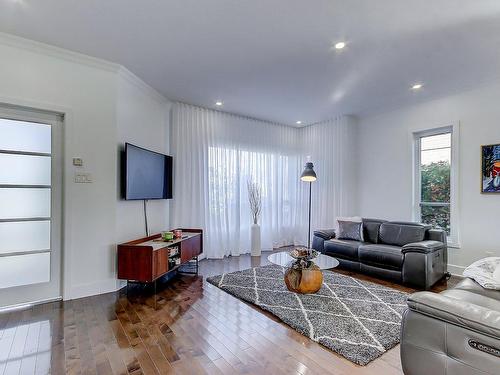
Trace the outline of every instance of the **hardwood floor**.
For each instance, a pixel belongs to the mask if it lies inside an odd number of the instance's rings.
[[[0,374],[223,374],[369,374],[402,375],[398,346],[364,367],[355,365],[296,332],[267,313],[235,298],[203,280],[208,276],[268,264],[266,252],[261,258],[253,259],[248,255],[217,260],[201,260],[199,276],[178,275],[168,283],[157,283],[156,292],[153,287],[132,286],[119,292],[64,302],[44,304],[26,310],[0,314]],[[356,274],[359,278],[377,282],[410,292],[411,289]],[[457,280],[452,280],[436,286],[435,291],[442,290]]]

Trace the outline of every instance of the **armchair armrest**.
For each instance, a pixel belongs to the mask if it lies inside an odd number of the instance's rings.
[[[441,249],[445,247],[445,245],[443,242],[431,240],[426,240],[424,241],[411,243],[407,244],[402,247],[402,253],[405,254],[409,252],[423,253],[425,254],[434,252]]]
[[[481,306],[447,297],[436,293],[428,292],[418,292],[411,295],[407,302],[410,309],[425,315],[456,325],[496,338],[500,337],[500,312],[486,308]]]
[[[328,240],[332,238],[335,238],[335,230],[333,229],[326,229],[324,230],[317,230],[313,232],[314,236],[320,237],[325,240]]]

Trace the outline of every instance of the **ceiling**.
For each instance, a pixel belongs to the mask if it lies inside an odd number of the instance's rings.
[[[0,0],[0,31],[39,41],[122,64],[168,98],[208,107],[215,107],[215,100],[224,100],[223,110],[291,125],[300,120],[306,125],[341,114],[364,114],[405,105],[469,88],[500,78],[500,1],[496,0],[306,0],[4,0]],[[338,41],[345,41],[348,45],[338,52],[331,46]],[[425,84],[421,90],[413,91],[408,88],[417,81]]]

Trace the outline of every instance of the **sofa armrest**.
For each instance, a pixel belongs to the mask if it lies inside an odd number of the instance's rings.
[[[324,230],[317,230],[313,232],[314,236],[320,237],[325,240],[328,240],[332,238],[335,238],[335,230],[333,229],[326,229]]]
[[[438,241],[442,242],[446,244],[447,242],[447,234],[444,230],[440,229],[429,229],[426,233],[425,240],[431,240]]]
[[[407,244],[402,247],[402,253],[405,254],[409,252],[414,252],[428,254],[426,253],[431,253],[441,249],[445,247],[445,245],[443,242],[431,240],[427,240],[423,241],[417,242]]]
[[[418,292],[413,294],[409,297],[407,302],[410,309],[428,316],[490,336],[495,337],[500,337],[500,311],[491,310],[481,306],[447,297],[436,293],[428,292]]]

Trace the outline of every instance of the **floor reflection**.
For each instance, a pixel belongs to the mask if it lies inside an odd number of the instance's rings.
[[[37,373],[44,374],[48,374],[50,370],[52,339],[51,331],[52,329],[50,320],[45,320],[35,321],[28,323],[15,324],[17,319],[22,319],[26,314],[22,312],[18,312],[19,316],[11,318],[0,332],[0,374],[32,374]]]
[[[126,287],[120,290],[118,302],[125,303],[133,308],[142,306],[155,310],[159,310],[163,309],[171,303],[180,315],[189,308],[189,306],[198,300],[202,295],[203,276],[197,275],[185,275],[180,273],[169,277],[167,276],[159,279],[155,282],[146,284],[136,283],[131,283]],[[178,293],[183,292],[181,297]]]

